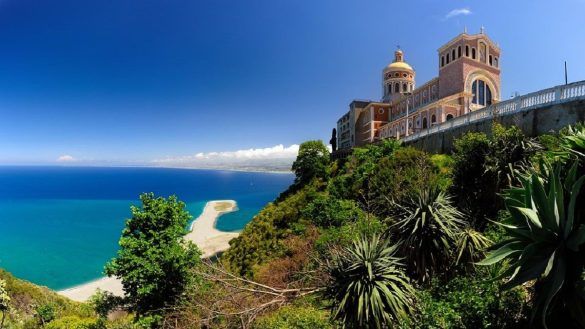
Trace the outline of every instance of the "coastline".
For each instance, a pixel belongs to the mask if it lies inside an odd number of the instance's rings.
[[[72,168],[147,168],[174,169],[197,170],[205,170],[220,171],[237,172],[256,173],[279,174],[295,174],[292,170],[288,169],[278,170],[270,170],[250,168],[233,168],[211,167],[192,167],[170,166],[135,165],[107,165],[97,164],[93,165],[87,164],[58,164],[50,163],[48,164],[0,164],[0,167],[52,167],[65,168],[69,167]]]
[[[226,232],[218,230],[215,226],[218,218],[225,213],[233,212],[238,210],[236,201],[232,200],[215,200],[207,202],[202,212],[191,224],[190,231],[185,237],[186,241],[191,241],[197,245],[202,252],[202,258],[209,258],[228,249],[230,240],[238,236],[240,232]],[[98,279],[62,290],[56,292],[59,294],[79,302],[83,302],[88,300],[93,295],[97,289],[110,292],[117,296],[123,296],[123,288],[120,280],[116,278],[103,277]]]

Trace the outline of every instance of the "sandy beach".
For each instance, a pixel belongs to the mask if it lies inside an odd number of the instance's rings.
[[[233,200],[216,200],[207,202],[201,215],[192,223],[190,232],[184,237],[188,240],[196,244],[202,252],[202,257],[207,258],[215,255],[228,249],[230,240],[238,236],[238,232],[224,232],[216,229],[215,225],[217,218],[223,214],[237,210],[237,203]],[[94,294],[97,289],[110,292],[118,296],[123,296],[123,291],[121,281],[115,278],[104,277],[84,284],[60,291],[57,293],[76,301],[86,301]]]

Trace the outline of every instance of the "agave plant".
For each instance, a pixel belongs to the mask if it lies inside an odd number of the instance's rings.
[[[568,126],[560,138],[560,145],[563,150],[570,153],[576,154],[580,156],[585,156],[585,125],[580,124],[573,126]]]
[[[395,257],[396,246],[389,246],[388,241],[383,241],[377,235],[370,238],[362,237],[351,246],[334,255],[328,266],[328,271],[330,282],[324,296],[332,301],[332,316],[335,320],[339,320],[345,328],[384,328],[401,319],[406,317],[413,302],[414,290],[402,269],[402,265],[399,258]]]
[[[567,171],[563,161],[558,158],[554,164],[542,164],[539,172],[532,170],[520,178],[521,186],[505,191],[504,196],[506,207],[510,213],[510,224],[501,224],[505,229],[509,238],[494,246],[492,251],[479,265],[490,265],[507,259],[510,263],[509,268],[502,273],[502,278],[507,278],[503,288],[511,288],[536,279],[533,321],[538,314],[545,328],[548,316],[568,313],[572,316],[560,316],[564,320],[570,318],[581,327],[585,327],[585,293],[583,275],[585,256],[585,214],[583,205],[578,204],[578,198],[585,180],[585,176],[578,177],[577,172],[578,165],[577,161]]]
[[[436,188],[430,188],[420,191],[417,197],[401,205],[396,205],[395,215],[397,222],[391,226],[391,231],[400,239],[399,246],[401,254],[406,258],[408,271],[416,278],[421,281],[426,281],[434,274],[447,268],[452,262],[453,251],[456,247],[456,243],[466,224],[463,213],[457,210],[445,193]]]

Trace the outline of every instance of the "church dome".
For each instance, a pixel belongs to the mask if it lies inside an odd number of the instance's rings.
[[[414,72],[414,70],[409,64],[404,61],[403,53],[402,50],[398,49],[395,53],[395,60],[384,69],[385,72],[390,71],[407,71]]]

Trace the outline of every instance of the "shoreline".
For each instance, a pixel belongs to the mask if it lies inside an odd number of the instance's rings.
[[[238,210],[236,201],[232,200],[214,200],[207,202],[201,214],[191,223],[189,233],[185,234],[185,239],[192,242],[198,246],[202,253],[202,258],[209,258],[228,249],[230,240],[238,236],[240,232],[227,232],[218,230],[215,226],[218,219],[221,215]],[[116,278],[107,277],[103,277],[65,289],[57,291],[58,294],[69,298],[75,301],[82,302],[86,301],[94,294],[97,289],[110,292],[117,296],[123,296],[123,288],[120,280]]]
[[[294,174],[293,170],[268,170],[248,168],[231,168],[209,167],[192,167],[170,166],[133,165],[100,165],[78,164],[0,164],[0,167],[50,167],[65,168],[63,167],[72,168],[147,168],[174,169],[197,170],[226,171],[233,172],[256,173],[279,174]]]

